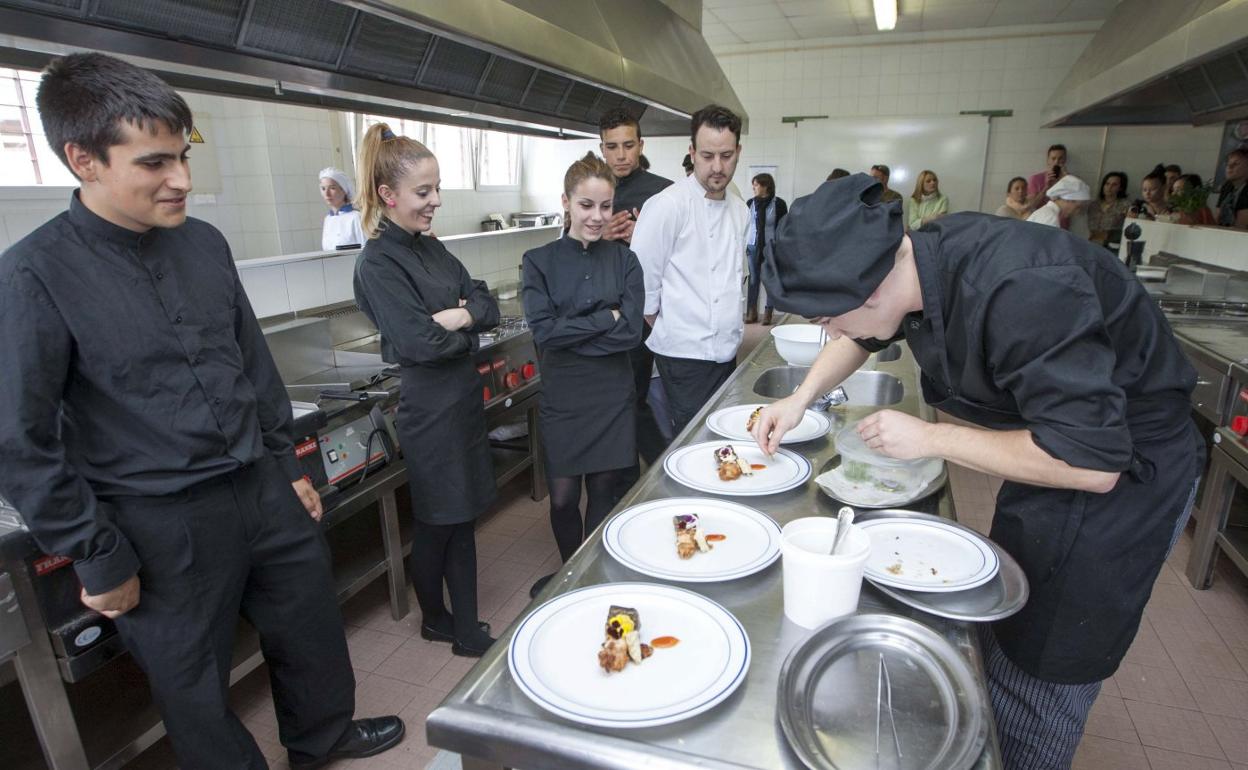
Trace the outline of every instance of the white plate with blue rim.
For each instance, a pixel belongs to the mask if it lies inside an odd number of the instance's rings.
[[[738,579],[763,570],[779,558],[781,529],[775,520],[760,511],[735,502],[711,498],[682,497],[655,500],[625,509],[609,519],[603,533],[603,544],[609,554],[623,565],[651,577],[680,582],[714,582]],[[678,557],[673,517],[691,514],[698,516],[700,529],[711,538],[709,552],[695,552],[688,560]]]
[[[517,627],[508,649],[509,670],[519,689],[540,708],[572,722],[610,728],[642,728],[674,723],[706,712],[728,698],[744,682],[751,660],[750,641],[741,623],[721,605],[685,589],[646,583],[615,583],[587,587],[557,596],[530,613]],[[639,664],[629,661],[621,672],[606,672],[598,663],[597,654],[605,638],[605,627],[611,605],[633,608],[638,612],[642,642],[647,644],[664,635],[679,640],[674,646],[658,648]]]
[[[975,588],[992,580],[999,570],[999,557],[987,539],[966,529],[935,520],[881,517],[855,524],[870,535],[872,550],[865,567],[865,575],[871,580],[891,587],[920,592],[952,592]]]
[[[760,496],[783,492],[802,486],[811,477],[812,465],[804,456],[788,449],[780,448],[773,456],[768,456],[752,441],[731,444],[740,459],[752,467],[751,475],[743,475],[730,481],[719,479],[716,451],[727,444],[722,441],[706,442],[685,446],[666,455],[663,464],[664,470],[668,476],[679,483],[698,491],[731,496]]]
[[[706,418],[706,425],[709,430],[730,440],[753,443],[754,439],[746,427],[754,410],[769,405],[758,403],[732,406],[715,411]],[[817,439],[826,436],[832,425],[831,419],[825,414],[807,408],[801,422],[781,438],[781,445],[800,443]]]

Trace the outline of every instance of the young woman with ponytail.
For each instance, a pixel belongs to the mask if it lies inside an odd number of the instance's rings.
[[[522,303],[540,358],[543,385],[540,398],[539,420],[550,495],[551,524],[562,559],[567,560],[621,498],[620,479],[636,463],[634,386],[629,351],[638,345],[642,335],[644,295],[643,274],[637,258],[624,242],[601,239],[612,217],[615,175],[605,162],[591,153],[572,164],[565,175],[563,202],[568,230],[559,240],[524,253]],[[583,484],[588,499],[583,521],[580,506]],[[532,587],[535,596],[552,576],[546,576]]]
[[[453,654],[478,658],[494,641],[477,615],[477,578],[474,520],[494,502],[496,491],[479,378],[471,357],[478,347],[478,333],[497,326],[500,312],[485,283],[471,279],[465,267],[438,241],[426,236],[440,202],[440,175],[437,160],[422,143],[394,134],[386,124],[376,124],[364,135],[359,152],[359,203],[364,229],[369,238],[355,265],[354,288],[357,304],[381,331],[382,360],[400,365],[402,374],[397,426],[409,483],[415,524],[409,569],[422,613],[422,638],[453,643]],[[451,612],[443,602],[443,580],[451,598]]]

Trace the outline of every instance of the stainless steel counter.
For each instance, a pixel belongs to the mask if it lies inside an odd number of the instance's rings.
[[[1191,356],[1204,361],[1222,373],[1229,373],[1234,366],[1248,364],[1248,319],[1227,319],[1194,317],[1170,318],[1171,324],[1177,338]]]
[[[809,632],[784,619],[780,561],[760,573],[727,583],[684,584],[723,605],[739,619],[749,634],[753,656],[747,680],[731,697],[707,713],[669,726],[632,730],[614,730],[584,726],[552,716],[528,700],[514,684],[505,659],[511,628],[426,720],[428,743],[463,754],[465,770],[503,766],[526,768],[617,768],[621,770],[694,767],[797,768],[803,766],[788,746],[776,715],[779,672],[785,657]],[[753,388],[791,389],[793,371],[764,373],[785,365],[769,338],[753,352],[672,445],[672,449],[718,438],[704,427],[705,415],[724,406],[775,400],[758,395]],[[575,588],[602,583],[639,580],[662,582],[636,573],[614,561],[603,548],[599,529],[538,597],[539,602]],[[931,627],[967,658],[982,691],[985,687],[976,630],[968,624],[944,620],[901,606],[865,583],[858,612],[885,612],[911,617]],[[813,480],[791,492],[739,500],[770,515],[780,523],[815,514],[833,515],[840,505],[822,494]],[[889,407],[933,420],[934,412],[920,399],[915,362],[903,344],[899,359],[878,364],[878,370],[900,380],[901,400]],[[859,418],[883,406],[854,404],[854,399],[895,398],[897,389],[886,377],[870,375],[858,379],[864,387],[848,388],[852,404],[834,410],[834,432],[846,421]],[[666,477],[660,464],[651,468],[620,503],[619,509],[650,500],[698,494]],[[816,476],[836,452],[829,437],[788,447],[812,460]],[[908,508],[955,518],[952,497],[947,489]],[[975,767],[988,769],[1001,766],[994,731]]]

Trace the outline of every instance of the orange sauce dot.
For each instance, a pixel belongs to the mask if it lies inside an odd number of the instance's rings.
[[[723,534],[708,534],[705,539],[709,542],[717,542],[722,541],[727,539],[727,536]]]
[[[750,466],[752,470],[761,470],[766,468],[767,466],[763,464],[752,463]]]
[[[650,644],[655,648],[668,648],[676,646],[680,640],[673,636],[661,636],[651,640]]]

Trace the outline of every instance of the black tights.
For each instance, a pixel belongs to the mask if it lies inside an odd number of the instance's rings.
[[[553,477],[548,480],[550,500],[551,524],[561,557],[565,562],[571,557],[587,536],[601,524],[608,513],[622,497],[621,480],[630,470],[625,468],[568,477]],[[580,508],[582,480],[587,492],[587,503],[583,522]]]
[[[409,569],[424,623],[444,632],[451,633],[461,642],[472,643],[483,633],[478,625],[476,548],[473,522],[445,525],[430,524],[415,520]],[[443,579],[450,595],[453,614],[447,610],[443,597]]]

